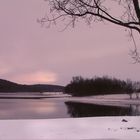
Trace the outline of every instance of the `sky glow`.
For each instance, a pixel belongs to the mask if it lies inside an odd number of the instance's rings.
[[[133,49],[133,43],[127,35],[128,34],[125,29],[112,24],[106,23],[105,24],[101,23],[98,24],[94,23],[89,26],[82,22],[77,24],[74,28],[68,28],[64,31],[61,32],[63,24],[49,28],[42,27],[38,22],[37,24],[37,19],[43,16],[46,10],[46,3],[42,0],[41,1],[35,0],[13,0],[11,1],[0,1],[0,15],[1,19],[0,26],[0,78],[1,78],[17,82],[30,84],[35,83],[39,83],[60,84],[64,85],[68,84],[72,77],[82,75],[80,76],[87,77],[101,76],[105,75],[112,76],[118,78],[125,79],[129,78],[133,80],[139,80],[140,64],[133,64],[133,60],[129,54],[130,49]],[[137,45],[140,46],[140,42],[137,33],[136,35]]]

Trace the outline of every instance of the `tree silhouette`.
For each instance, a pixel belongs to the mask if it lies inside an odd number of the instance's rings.
[[[126,80],[128,81],[121,80],[114,78],[110,78],[106,76],[102,77],[96,77],[89,79],[85,79],[80,76],[76,76],[78,77],[73,77],[72,81],[65,87],[65,92],[72,95],[73,96],[83,96],[98,95],[115,94],[127,94],[131,96],[134,91],[133,85],[131,80]]]
[[[48,14],[40,20],[38,21],[43,24],[45,23],[49,26],[52,24],[56,24],[58,20],[65,21],[66,21],[65,29],[69,26],[74,26],[76,22],[80,20],[85,20],[86,24],[90,24],[93,22],[103,22],[105,21],[110,22],[119,26],[126,27],[124,28],[129,29],[129,34],[133,41],[135,46],[134,50],[131,51],[132,58],[137,62],[140,62],[140,58],[137,49],[134,37],[133,36],[133,31],[137,31],[137,32],[140,36],[140,1],[138,0],[44,0],[49,2],[51,16],[48,16]],[[114,10],[117,9],[117,12]]]

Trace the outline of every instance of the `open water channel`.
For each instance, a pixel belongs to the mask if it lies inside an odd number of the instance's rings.
[[[74,102],[68,100],[68,98],[52,98],[32,99],[18,99],[11,98],[13,99],[0,99],[0,119],[36,119],[65,118],[76,117],[80,117],[109,116],[140,116],[140,106],[138,105],[132,105],[123,107],[115,106],[100,105],[84,103]]]

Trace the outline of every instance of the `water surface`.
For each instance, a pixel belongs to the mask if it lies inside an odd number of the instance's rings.
[[[0,119],[40,119],[57,118],[65,118],[69,117],[69,114],[67,112],[67,108],[64,102],[65,101],[62,101],[56,100],[52,98],[47,98],[49,99],[0,99]]]
[[[68,98],[46,98],[44,99],[0,99],[0,119],[41,119],[60,118],[80,117],[85,117],[104,116],[140,116],[140,106],[138,105],[131,105],[126,107],[122,107],[110,106],[81,103],[76,102],[68,101]]]
[[[71,117],[91,117],[95,116],[93,117],[104,116],[139,116],[140,114],[140,106],[136,105],[124,106],[125,107],[116,106],[100,105],[84,103],[73,102],[69,101],[70,102],[65,102],[66,106],[67,106],[68,112]]]

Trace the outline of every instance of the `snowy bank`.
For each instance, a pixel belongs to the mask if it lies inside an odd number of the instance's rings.
[[[14,92],[16,93],[0,93],[0,99],[36,99],[51,98],[58,98],[71,97],[71,95],[65,94],[64,94],[61,92],[42,92],[44,93],[36,92],[16,92],[18,93]]]
[[[129,95],[125,94],[117,94],[115,95],[103,95],[93,96],[77,97],[72,97],[66,98],[67,101],[71,101],[83,103],[97,104],[102,105],[118,106],[125,106],[136,105],[140,105],[140,99],[130,99]]]
[[[61,140],[71,140],[88,139],[93,140],[97,139],[112,140],[139,140],[140,138],[140,117],[128,117],[124,116],[122,117],[99,117],[83,118],[55,119],[44,119],[32,120],[0,120],[0,139],[3,140],[46,140],[50,139]]]

